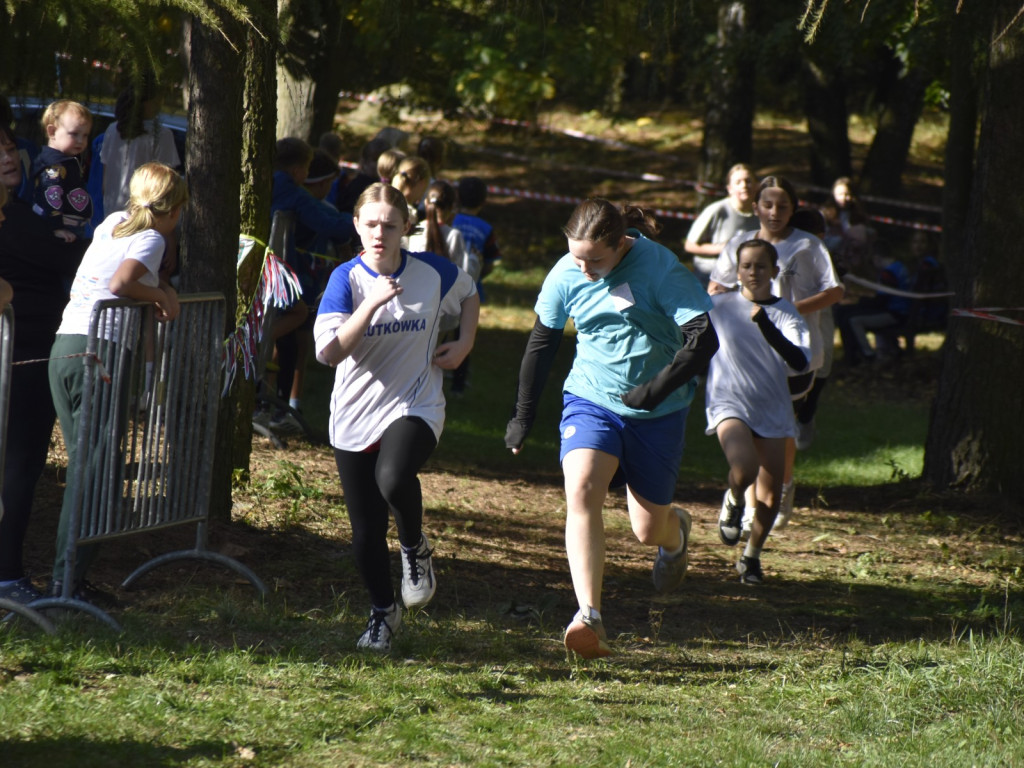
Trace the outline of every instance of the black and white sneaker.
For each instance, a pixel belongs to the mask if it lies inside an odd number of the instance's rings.
[[[432,565],[432,550],[425,536],[421,536],[421,541],[416,547],[409,549],[402,547],[402,559],[403,573],[401,587],[402,600],[406,608],[422,607],[428,604],[434,595],[436,588],[435,574]]]
[[[373,608],[366,629],[357,642],[358,649],[375,651],[381,653],[386,653],[390,651],[393,636],[397,631],[401,623],[401,607],[395,602],[389,609],[383,609]]]
[[[742,523],[744,512],[744,506],[742,501],[734,502],[732,498],[731,490],[727,490],[724,496],[718,523],[720,540],[728,546],[735,546],[742,536]]]
[[[759,558],[753,558],[743,555],[736,564],[736,568],[740,576],[741,583],[753,585],[761,585],[764,581],[764,577]]]

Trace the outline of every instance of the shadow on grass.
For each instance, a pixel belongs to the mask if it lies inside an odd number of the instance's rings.
[[[222,759],[236,751],[230,744],[206,741],[184,747],[163,746],[141,741],[91,739],[78,735],[64,737],[34,738],[30,741],[0,739],[0,750],[5,768],[34,768],[40,766],[52,766],[73,765],[77,768],[157,768],[193,765],[200,761]]]

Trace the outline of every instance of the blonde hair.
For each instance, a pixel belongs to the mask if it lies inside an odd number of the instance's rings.
[[[429,166],[423,158],[416,156],[406,156],[400,163],[391,183],[408,199],[414,185],[430,178],[430,171]]]
[[[184,178],[167,165],[157,162],[150,162],[141,166],[134,172],[130,181],[130,196],[127,209],[128,217],[113,228],[113,238],[127,237],[145,230],[154,228],[156,216],[168,214],[188,202],[188,189]]]
[[[50,126],[57,126],[60,120],[66,113],[70,112],[74,113],[91,124],[93,120],[92,114],[88,108],[78,102],[66,99],[60,99],[48,105],[43,114],[40,122],[45,132]]]
[[[385,151],[379,156],[377,163],[377,172],[382,182],[390,184],[395,175],[402,160],[406,158],[406,154],[400,150],[392,148]]]

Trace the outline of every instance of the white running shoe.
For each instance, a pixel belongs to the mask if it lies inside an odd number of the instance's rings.
[[[382,610],[373,607],[366,629],[357,642],[357,649],[369,650],[381,653],[390,652],[392,639],[401,624],[401,607],[394,602],[390,608]]]
[[[566,649],[575,653],[585,659],[591,659],[605,657],[613,652],[607,642],[607,635],[601,619],[588,615],[584,615],[582,611],[578,611],[573,620],[566,629],[563,640]]]
[[[745,541],[749,539],[751,532],[752,524],[757,510],[753,507],[745,506],[742,521],[741,540]]]
[[[403,573],[401,587],[402,600],[406,608],[422,607],[428,604],[434,595],[436,588],[435,574],[432,565],[432,550],[425,535],[421,535],[421,541],[417,547],[410,549],[402,548],[402,559]]]
[[[688,565],[688,539],[692,525],[692,521],[688,511],[675,505],[672,510],[679,520],[682,545],[682,551],[677,555],[673,557],[666,556],[659,547],[653,567],[652,576],[655,589],[658,593],[666,593],[676,590],[685,578]]]
[[[789,523],[792,517],[794,509],[795,487],[795,482],[791,482],[783,485],[779,508],[773,530],[778,530],[786,527]]]

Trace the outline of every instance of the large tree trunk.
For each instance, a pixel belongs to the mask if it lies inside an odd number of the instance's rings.
[[[241,80],[238,76],[240,61],[227,39],[239,39],[236,23],[225,16],[222,20],[224,31],[211,30],[196,19],[192,20],[188,37],[190,53],[189,91],[189,137],[186,163],[191,199],[186,211],[181,262],[181,287],[184,292],[219,291],[227,298],[225,337],[233,327],[236,302],[236,263],[239,228],[239,200],[241,132],[238,128],[242,111]],[[231,452],[219,448],[232,445],[234,415],[231,409],[222,403],[218,419],[209,515],[214,519],[231,519]]]
[[[277,81],[275,65],[277,10],[275,0],[260,0],[249,5],[258,31],[250,28],[246,34],[244,64],[245,79],[243,91],[244,119],[242,125],[241,158],[240,231],[253,236],[264,243],[269,242],[271,197],[276,118],[275,102]],[[235,424],[231,454],[231,467],[249,472],[252,441],[252,415],[255,403],[255,383],[238,375],[225,407],[232,412]],[[249,258],[238,273],[241,313],[247,312],[253,301],[260,276],[261,262]]]
[[[837,177],[851,176],[850,144],[848,134],[848,115],[845,84],[841,72],[826,67],[812,60],[805,46],[802,62],[804,109],[811,141],[810,165],[812,181],[819,186],[830,187]]]
[[[316,88],[313,94],[313,113],[311,127],[311,140],[316,142],[321,134],[334,129],[335,116],[338,110],[338,94],[344,82],[344,69],[339,63],[341,56],[345,21],[341,2],[326,2],[324,10],[325,18],[322,33],[322,43],[323,47],[312,66],[312,70],[316,80]]]
[[[900,194],[902,186],[902,176],[908,157],[915,127],[923,109],[925,92],[931,77],[919,69],[912,69],[897,76],[889,87],[873,140],[863,167],[859,182],[859,193],[895,197]]]
[[[699,173],[699,180],[718,185],[724,184],[726,172],[735,163],[750,162],[752,155],[752,128],[755,101],[754,86],[754,57],[750,47],[750,32],[754,25],[753,12],[754,3],[749,0],[720,0],[718,8],[718,35],[714,54],[718,78],[708,90]]]
[[[924,476],[936,486],[996,490],[1011,498],[1024,497],[1024,473],[1020,472],[1019,437],[1024,426],[1024,400],[1019,393],[1019,383],[1024,376],[1024,329],[988,320],[951,318],[942,373],[926,449]],[[1019,85],[1024,79],[1024,41],[1017,32],[998,37],[1019,8],[1019,0],[990,0],[995,22],[990,26],[987,73],[981,112],[983,117],[962,254],[946,254],[957,307],[1020,307],[1020,287],[1024,274],[1021,260],[1015,255],[1019,247],[1019,216],[1024,207],[1024,188],[1020,181],[1020,169],[1024,167],[1024,143],[1020,139],[1020,126],[1024,124],[1024,100],[1020,99]]]

